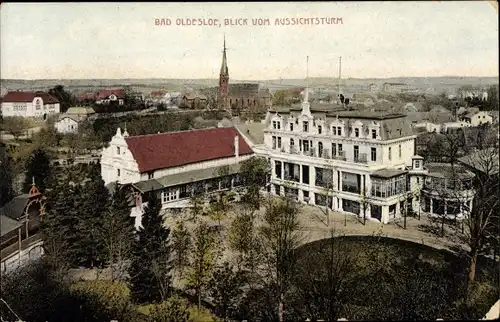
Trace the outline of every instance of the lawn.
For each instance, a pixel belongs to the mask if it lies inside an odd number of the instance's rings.
[[[299,249],[298,271],[300,276],[293,281],[288,300],[288,313],[290,320],[305,319],[327,319],[328,312],[333,312],[336,318],[346,318],[350,320],[434,320],[438,318],[449,319],[481,319],[498,298],[498,277],[492,263],[484,259],[478,264],[477,282],[471,294],[469,306],[460,298],[466,291],[467,260],[447,251],[437,250],[428,246],[390,238],[368,236],[364,237],[352,236],[321,240],[305,245]]]

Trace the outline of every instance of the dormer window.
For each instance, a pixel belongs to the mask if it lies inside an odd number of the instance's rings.
[[[337,127],[333,126],[335,127],[332,127],[332,133],[333,135],[337,135]]]
[[[320,125],[318,125],[318,134],[322,134],[322,126]]]
[[[120,151],[121,153],[120,148],[121,147],[117,147],[117,155],[119,155],[121,154]]]
[[[292,123],[294,122],[290,123],[290,131],[293,131],[294,129],[294,125],[293,127],[294,124]]]
[[[272,122],[273,126],[273,129],[277,129],[277,122],[275,121]]]
[[[337,127],[337,134],[340,136],[342,136],[342,129],[339,125],[339,127]]]
[[[355,137],[359,137],[359,128],[356,128],[354,129]]]
[[[308,123],[307,121],[303,121],[303,132],[308,132]]]
[[[281,127],[281,122],[278,121],[277,124],[277,129],[279,130]]]
[[[372,139],[376,139],[377,137],[377,131],[374,129],[372,129],[371,132]]]

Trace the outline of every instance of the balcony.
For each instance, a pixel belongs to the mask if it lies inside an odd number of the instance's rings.
[[[368,161],[367,162],[367,157],[366,153],[359,153],[357,157],[355,154],[353,161],[356,163],[367,163]]]

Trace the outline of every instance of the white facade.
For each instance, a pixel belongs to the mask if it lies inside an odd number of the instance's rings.
[[[54,125],[58,133],[66,134],[71,133],[78,133],[78,122],[72,118],[68,117],[64,117],[60,119],[59,119]]]
[[[492,124],[493,123],[493,119],[487,112],[483,111],[482,111],[480,112],[479,112],[470,117],[470,122],[471,126],[478,126],[482,124],[488,123]]]
[[[56,103],[44,104],[42,97],[34,97],[32,101],[20,102],[16,102],[2,101],[2,115],[5,117],[15,116],[30,117],[42,117],[60,113],[60,104]],[[8,96],[5,97],[8,99]]]
[[[122,135],[120,127],[110,142],[108,147],[104,148],[101,157],[101,173],[103,181],[106,185],[112,182],[117,182],[121,184],[133,183],[180,173],[189,171],[198,170],[227,165],[232,165],[238,163],[251,157],[251,155],[230,157],[178,166],[155,170],[141,173],[131,151],[128,148],[125,138],[129,136],[126,129]]]
[[[414,154],[414,141],[416,136],[411,134],[392,139],[382,139],[382,131],[386,131],[387,124],[375,119],[366,121],[366,117],[338,118],[312,116],[306,92],[300,115],[284,117],[276,113],[269,117],[269,126],[265,133],[266,156],[270,158],[272,170],[271,177],[271,193],[283,194],[286,188],[295,192],[299,201],[316,204],[316,199],[331,198],[330,206],[334,211],[353,212],[353,202],[358,204],[359,208],[354,214],[377,218],[386,224],[390,219],[400,215],[400,202],[406,193],[390,194],[390,197],[383,198],[371,195],[373,179],[378,182],[374,175],[382,170],[404,171],[407,167],[411,167]],[[317,184],[316,173],[331,172],[332,177],[327,189]],[[348,183],[357,178],[359,191],[349,191]],[[377,206],[377,216],[370,216],[370,206]],[[366,210],[362,209],[367,200],[371,200]],[[284,167],[288,165],[288,172]]]

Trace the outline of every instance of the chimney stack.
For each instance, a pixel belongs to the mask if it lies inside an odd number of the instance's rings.
[[[234,149],[235,157],[238,158],[239,156],[239,136],[235,136],[234,139]]]

